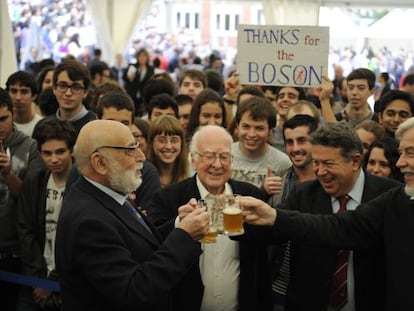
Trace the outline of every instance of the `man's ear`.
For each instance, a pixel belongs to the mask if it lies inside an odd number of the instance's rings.
[[[97,152],[91,155],[91,164],[92,168],[97,174],[102,175],[106,175],[108,171],[108,165],[107,160],[103,157]]]
[[[363,155],[358,152],[358,153],[355,154],[352,159],[352,162],[354,170],[357,171],[362,165],[363,159]]]

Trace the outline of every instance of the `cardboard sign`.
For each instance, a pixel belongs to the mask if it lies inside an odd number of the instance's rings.
[[[239,73],[239,79],[242,84],[286,86],[311,87],[320,86],[322,79],[322,75],[327,76],[328,72],[329,36],[329,27],[307,26],[273,26],[239,25],[238,30],[238,42],[237,69]]]

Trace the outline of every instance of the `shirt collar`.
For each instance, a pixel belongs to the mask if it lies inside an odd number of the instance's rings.
[[[82,108],[80,112],[76,115],[69,119],[67,121],[74,122],[81,119],[88,114],[88,111],[82,104]],[[58,108],[58,110],[56,112],[56,117],[61,120],[63,120],[62,119],[60,115],[60,108]]]
[[[360,204],[361,204],[364,187],[365,179],[365,175],[364,171],[360,168],[360,172],[351,190],[347,195],[359,205]],[[335,202],[338,198],[331,196],[331,203]]]
[[[121,205],[123,205],[127,198],[127,196],[121,194],[91,179],[84,176],[85,179],[100,190],[105,193],[111,197]]]
[[[204,187],[197,174],[196,176],[196,181],[197,185],[200,195],[200,199],[206,200],[205,199],[209,196],[215,196],[211,194],[210,194],[206,188]],[[228,182],[226,182],[225,185],[224,194],[233,194],[232,188]]]

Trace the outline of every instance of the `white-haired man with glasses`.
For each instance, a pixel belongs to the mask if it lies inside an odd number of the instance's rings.
[[[270,276],[265,249],[260,245],[247,242],[251,230],[245,227],[246,234],[235,241],[223,235],[218,235],[214,244],[201,244],[203,253],[198,264],[194,265],[190,273],[173,295],[172,305],[174,310],[199,310],[204,311],[211,310],[242,311],[259,310],[263,311],[272,310]],[[232,139],[229,133],[222,127],[213,125],[209,125],[199,128],[193,136],[190,146],[191,162],[196,175],[178,183],[166,187],[154,194],[152,206],[149,210],[149,215],[162,233],[166,235],[173,230],[175,225],[179,224],[187,218],[184,211],[191,212],[196,209],[196,202],[201,199],[206,200],[220,194],[236,194],[253,196],[260,199],[264,199],[264,192],[255,186],[245,182],[236,181],[230,178],[231,172],[232,156],[231,151]]]
[[[170,311],[171,290],[186,276],[191,267],[197,264],[201,251],[197,241],[205,235],[208,230],[208,213],[199,208],[188,214],[164,241],[146,217],[131,206],[127,195],[141,184],[141,169],[145,158],[128,127],[119,122],[110,120],[94,120],[85,125],[80,132],[74,148],[74,155],[80,171],[83,176],[74,183],[65,197],[57,227],[56,244],[56,265],[60,280],[62,299],[62,309],[95,311],[133,310]]]

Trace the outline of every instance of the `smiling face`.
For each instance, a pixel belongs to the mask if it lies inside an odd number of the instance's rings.
[[[245,112],[242,116],[238,125],[237,130],[240,149],[246,156],[255,158],[263,155],[266,153],[268,146],[268,141],[270,133],[269,125],[267,119],[253,120],[250,112]]]
[[[153,147],[155,156],[157,157],[160,162],[166,165],[174,164],[181,152],[181,148],[182,142],[181,137],[177,135],[164,135],[164,133],[154,137]]]
[[[292,162],[293,166],[299,168],[303,168],[308,166],[312,164],[312,156],[311,151],[312,145],[310,142],[309,127],[305,126],[299,126],[293,129],[286,128],[284,132],[285,140],[285,146],[286,152]]]
[[[212,102],[208,102],[201,106],[199,116],[199,124],[200,126],[211,125],[221,125],[223,121],[223,112],[219,104],[220,103]]]
[[[193,169],[197,172],[197,175],[204,186],[211,194],[220,194],[224,192],[225,184],[229,179],[231,174],[231,163],[227,163],[223,164],[220,160],[216,158],[213,163],[209,163],[199,155],[193,153],[191,156]],[[199,154],[203,154],[207,152],[215,153],[216,155],[227,154],[231,153],[231,138],[226,134],[224,129],[219,127],[209,127],[207,128],[203,128],[199,134],[198,139],[197,151]]]
[[[370,174],[382,177],[388,177],[391,175],[392,171],[389,162],[385,156],[383,148],[375,147],[371,150],[369,156],[366,169]]]
[[[299,93],[296,89],[289,87],[283,87],[279,92],[277,96],[277,112],[279,116],[285,117],[287,113],[289,107],[291,106],[299,100]]]
[[[313,170],[325,192],[334,197],[339,197],[348,193],[352,188],[359,174],[362,156],[357,152],[351,160],[344,158],[341,153],[341,149],[338,148],[320,145],[313,145],[311,149],[312,150],[313,164]]]
[[[379,120],[381,125],[383,126],[385,130],[391,133],[395,133],[395,132],[400,124],[412,116],[412,115],[409,103],[403,100],[398,99],[391,102],[379,116]]]

